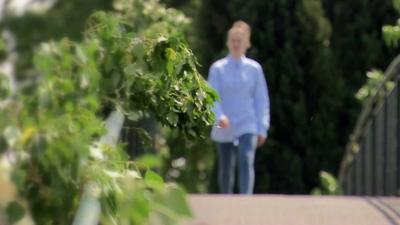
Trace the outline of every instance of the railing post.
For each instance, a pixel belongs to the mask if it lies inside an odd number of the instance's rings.
[[[355,179],[355,195],[361,195],[362,193],[362,156],[362,148],[363,150],[362,141],[359,145],[359,150],[354,159]]]
[[[100,190],[98,190],[98,188],[96,184],[92,183],[85,186],[85,190],[83,196],[81,200],[80,205],[76,214],[73,222],[72,225],[95,225],[99,224],[99,220],[101,215],[101,205],[98,199],[100,196]]]
[[[387,169],[387,156],[388,148],[387,150],[388,140],[387,136],[388,126],[388,113],[387,94],[387,90],[386,85],[384,85],[383,92],[384,97],[382,98],[383,112],[383,133],[382,152],[383,160],[382,158],[383,185],[383,194],[384,196],[388,194],[387,189],[387,182],[388,178]]]
[[[397,98],[396,96],[398,87],[395,87],[391,93],[386,97],[386,118],[387,116],[386,123],[387,124],[386,129],[385,162],[385,195],[392,196],[396,195],[396,184],[397,180],[396,176],[397,164],[397,120],[398,122],[397,113]]]
[[[396,139],[397,147],[396,145],[397,151],[397,156],[396,177],[397,183],[396,187],[397,191],[396,195],[399,196],[400,196],[400,85],[400,79],[397,79],[396,82],[396,92],[395,90],[396,95],[397,105],[396,110],[397,108],[397,127],[396,131],[397,131]]]
[[[372,130],[373,128],[371,120],[366,127],[366,131],[364,137],[365,142],[364,147],[365,156],[364,161],[365,161],[364,170],[365,171],[364,176],[364,194],[369,196],[372,195],[373,191],[373,169],[372,171],[373,163],[373,140],[372,142],[373,136],[372,137],[373,132]]]
[[[347,195],[351,195],[352,193],[352,188],[353,184],[352,177],[352,167],[351,165],[348,169],[347,174],[346,172],[345,184],[344,191],[345,189],[345,194]]]
[[[374,154],[375,162],[375,172],[374,170],[375,176],[375,195],[379,196],[383,196],[384,192],[384,177],[383,152],[382,150],[384,146],[384,117],[383,110],[379,110],[376,114],[375,123],[375,137],[374,135],[375,143],[375,156]]]
[[[100,191],[95,183],[88,183],[85,187],[85,189],[80,205],[76,214],[72,225],[95,225],[99,224],[101,213],[101,207],[100,203],[98,199],[100,195]],[[105,125],[107,130],[107,134],[101,137],[98,144],[107,144],[113,146],[117,144],[122,127],[124,120],[124,115],[117,111],[113,111],[107,119]]]
[[[367,166],[366,159],[367,155],[366,148],[366,136],[364,131],[360,147],[360,158],[361,162],[360,164],[361,172],[360,176],[361,175],[360,181],[361,185],[360,191],[360,195],[365,195],[366,191],[366,164]]]
[[[357,195],[356,190],[356,166],[354,162],[351,167],[351,170],[348,172],[351,172],[351,183],[352,181],[351,188],[351,195]]]

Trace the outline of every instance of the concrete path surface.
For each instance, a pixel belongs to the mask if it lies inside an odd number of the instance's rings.
[[[400,198],[380,198],[358,197],[325,197],[303,196],[265,195],[244,196],[236,195],[189,195],[189,202],[192,208],[194,215],[194,219],[190,221],[186,221],[184,225],[400,225]]]

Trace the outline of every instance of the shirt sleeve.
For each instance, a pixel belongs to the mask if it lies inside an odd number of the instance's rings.
[[[211,87],[216,90],[216,91],[220,96],[221,91],[220,87],[221,85],[217,76],[218,76],[218,72],[215,66],[211,66],[209,72],[208,81]],[[220,101],[216,101],[215,103],[214,101],[213,113],[214,111],[217,120],[218,120],[224,115],[222,109],[222,107]]]
[[[267,84],[265,78],[264,73],[261,66],[260,66],[258,67],[257,68],[257,79],[255,91],[255,95],[254,100],[257,120],[257,124],[258,134],[264,137],[267,137],[267,133],[269,129],[270,125],[270,102]]]

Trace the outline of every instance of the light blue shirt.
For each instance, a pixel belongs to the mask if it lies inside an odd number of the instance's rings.
[[[221,128],[216,125],[212,127],[211,138],[217,142],[234,142],[240,136],[247,133],[252,133],[266,137],[270,124],[270,104],[267,85],[261,65],[257,62],[244,56],[239,59],[235,59],[228,55],[228,56],[213,63],[209,71],[208,83],[216,90],[220,97],[221,101],[216,102],[213,110],[218,121],[222,116],[226,116],[229,120],[230,124],[230,128]]]

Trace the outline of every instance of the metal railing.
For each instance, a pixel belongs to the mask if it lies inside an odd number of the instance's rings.
[[[98,225],[100,220],[101,214],[101,207],[99,199],[100,191],[99,187],[93,182],[86,184],[84,192],[78,210],[74,218],[73,225]],[[117,144],[120,134],[124,120],[124,115],[118,111],[113,111],[108,117],[105,122],[107,133],[101,137],[98,144],[107,144],[111,146],[115,146]],[[101,158],[102,156],[97,155]]]
[[[390,196],[400,196],[400,79],[400,55],[390,64],[385,73],[385,78],[379,86],[375,95],[368,99],[363,108],[354,130],[346,147],[346,152],[340,167],[339,176],[339,181],[343,188],[344,194],[349,195]],[[388,82],[393,82],[395,87],[388,89]]]

